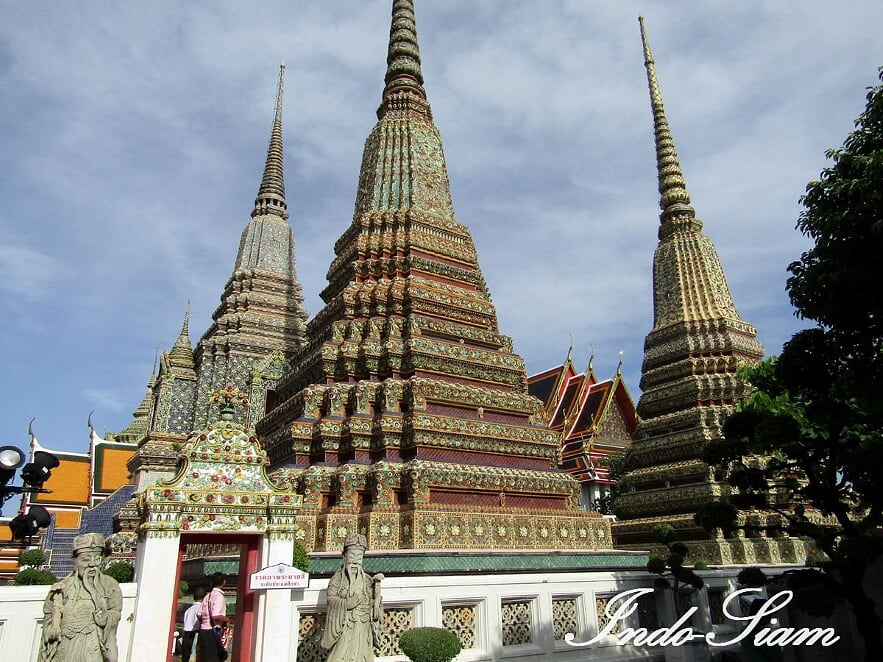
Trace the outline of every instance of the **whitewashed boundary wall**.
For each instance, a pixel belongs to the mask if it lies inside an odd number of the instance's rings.
[[[567,631],[575,631],[578,642],[592,637],[605,626],[604,609],[607,600],[622,591],[653,586],[656,576],[641,572],[595,572],[386,577],[382,584],[386,617],[386,633],[377,662],[397,662],[407,660],[397,649],[397,635],[408,628],[422,626],[447,627],[469,644],[455,662],[518,662],[607,660],[621,662],[628,660],[708,660],[708,652],[697,650],[617,646],[612,638],[590,649],[572,647],[563,640]],[[0,586],[0,661],[35,662],[42,625],[42,608],[48,586]],[[323,662],[325,653],[317,646],[326,608],[325,591],[328,579],[313,579],[308,589],[289,591],[294,610],[290,626],[299,636],[297,662]],[[689,596],[681,606],[694,605],[699,609],[690,625],[698,632],[715,631],[720,639],[740,627],[722,617],[722,598],[737,588],[735,578],[740,567],[700,572],[707,587]],[[834,659],[856,659],[856,632],[844,613],[832,623],[844,642],[835,649],[786,650],[786,660],[797,662]],[[635,627],[670,627],[675,621],[671,600],[659,593],[645,603],[626,625]],[[123,611],[118,636],[121,662],[145,662],[129,652],[137,585],[122,583]],[[817,626],[793,613],[782,614],[782,624]],[[253,662],[289,662],[274,651]]]
[[[7,662],[34,662],[37,658],[42,631],[43,605],[49,589],[48,584],[38,586],[0,586],[0,660]],[[133,583],[125,583],[120,585],[123,597],[122,615],[118,630],[118,642],[120,646],[120,660],[127,659],[137,586]]]

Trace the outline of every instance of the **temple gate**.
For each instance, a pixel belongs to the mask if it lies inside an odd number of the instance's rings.
[[[265,566],[293,562],[295,518],[303,499],[288,488],[278,488],[266,475],[267,456],[250,430],[233,420],[234,404],[247,404],[246,395],[231,387],[213,394],[213,399],[221,404],[220,420],[192,433],[181,451],[177,473],[173,479],[159,480],[138,495],[137,506],[139,515],[136,578],[138,585],[129,660],[171,660],[181,566],[188,545],[239,545],[240,561],[232,662],[262,659],[262,651],[289,652],[277,659],[295,659],[297,644],[297,611],[288,590],[254,592],[248,588],[248,575]]]

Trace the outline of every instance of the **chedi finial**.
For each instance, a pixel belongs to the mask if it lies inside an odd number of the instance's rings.
[[[669,219],[679,215],[695,216],[687,190],[671,131],[665,114],[662,97],[656,75],[654,61],[648,40],[643,16],[638,16],[639,21],[652,110],[654,120],[655,144],[657,156],[658,188],[660,195],[659,205],[662,212],[659,218],[663,224]]]
[[[282,132],[282,109],[285,66],[283,62],[280,67],[278,80],[274,121],[269,142],[265,166],[259,190],[251,216],[255,217],[259,215],[272,214],[280,216],[284,219],[288,218],[284,181],[284,162]]]
[[[393,0],[392,13],[385,82],[381,105],[377,113],[380,120],[390,111],[401,111],[420,114],[431,119],[431,112],[423,84],[413,0]]]

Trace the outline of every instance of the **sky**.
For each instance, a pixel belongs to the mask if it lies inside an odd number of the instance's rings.
[[[374,123],[383,85],[391,0],[321,0],[191,3],[36,0],[3,4],[0,25],[0,331],[3,373],[0,402],[0,443],[27,447],[29,420],[43,447],[85,453],[90,413],[98,432],[121,430],[144,395],[157,349],[171,347],[191,301],[190,338],[199,339],[217,306],[258,189],[273,117],[278,66],[286,63],[284,118],[286,193],[297,244],[298,273],[311,317],[318,312],[335,241],[350,224],[363,143]],[[652,327],[652,266],[659,212],[652,124],[637,15],[644,14],[666,109],[693,205],[718,250],[738,313],[755,327],[769,355],[805,323],[795,318],[785,291],[786,266],[810,246],[795,229],[804,188],[826,165],[825,150],[843,144],[883,61],[883,4],[877,0],[785,2],[533,0],[416,0],[416,15],[425,85],[443,140],[456,217],[470,228],[500,322],[532,374],[561,363],[572,343],[574,363],[582,370],[593,353],[598,376],[613,376],[620,360],[628,388],[637,402],[644,338]]]

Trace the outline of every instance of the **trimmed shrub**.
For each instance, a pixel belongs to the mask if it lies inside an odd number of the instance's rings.
[[[648,561],[646,568],[648,572],[656,574],[662,574],[666,571],[667,567],[665,560],[657,556],[651,556]]]
[[[38,570],[32,567],[28,567],[16,574],[13,579],[13,584],[18,585],[50,585],[55,583],[57,579],[51,572],[43,570]]]
[[[762,587],[768,584],[769,580],[763,571],[763,570],[757,567],[748,567],[741,570],[738,574],[736,579],[739,585],[743,587]]]
[[[399,646],[406,656],[413,662],[450,662],[461,650],[461,645],[457,636],[446,629],[431,627],[420,627],[405,631],[399,638]]]
[[[23,567],[39,567],[46,563],[46,556],[42,549],[37,548],[24,551],[19,555],[19,565]]]
[[[134,568],[130,563],[123,561],[117,561],[109,564],[103,571],[104,574],[113,578],[119,583],[125,583],[132,582],[134,577]]]
[[[309,556],[302,544],[295,539],[294,544],[293,558],[292,565],[300,570],[308,573],[310,562]]]

